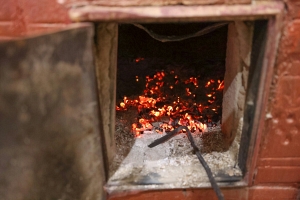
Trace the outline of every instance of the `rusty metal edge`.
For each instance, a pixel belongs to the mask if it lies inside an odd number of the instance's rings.
[[[281,12],[276,15],[271,19],[268,22],[267,42],[265,51],[264,60],[262,68],[262,73],[259,87],[255,119],[253,126],[250,144],[255,148],[250,149],[248,154],[247,167],[249,169],[248,173],[245,177],[244,180],[248,182],[248,186],[253,186],[255,181],[256,169],[259,157],[259,152],[261,144],[261,140],[263,133],[265,125],[265,120],[266,110],[268,102],[273,73],[277,55],[279,42],[281,35],[281,28],[283,24],[283,18],[284,14],[282,8]]]
[[[261,2],[256,2],[250,5],[222,5],[190,6],[151,6],[129,7],[108,7],[88,5],[76,8],[70,8],[69,13],[70,19],[75,22],[89,21],[110,22],[117,22],[121,23],[130,22],[142,23],[165,22],[189,22],[212,21],[221,21],[244,20],[269,19],[281,13],[284,8],[284,4],[282,2],[274,1],[259,1]]]
[[[90,27],[94,29],[94,27],[92,23],[86,22],[81,22],[79,23],[61,24],[60,24],[62,27],[56,29],[44,31],[39,33],[35,33],[28,35],[21,36],[9,37],[8,36],[6,40],[0,40],[0,44],[4,42],[10,41],[14,41],[26,39],[38,37],[47,34],[51,34],[63,31],[72,30],[70,29],[85,28]]]
[[[108,199],[115,198],[124,197],[130,195],[135,195],[140,194],[147,191],[153,191],[151,192],[166,190],[170,190],[168,191],[175,190],[195,189],[212,189],[212,187],[210,183],[208,181],[207,183],[203,183],[203,186],[199,187],[192,187],[194,188],[188,187],[167,187],[163,186],[159,188],[146,188],[148,189],[142,188],[138,188],[134,190],[127,190],[125,187],[123,190],[119,190],[114,192],[109,191],[109,186],[105,185],[104,188],[107,194]],[[243,188],[249,185],[248,184],[248,183],[243,180],[240,181],[236,182],[235,182],[229,185],[225,182],[218,182],[218,186],[222,189],[221,190],[225,189],[238,188]]]

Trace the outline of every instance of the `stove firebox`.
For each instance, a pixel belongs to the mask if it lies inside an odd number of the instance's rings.
[[[245,135],[252,123],[248,116],[253,115],[254,107],[249,107],[247,100],[257,92],[257,81],[254,85],[255,76],[259,77],[260,69],[256,67],[257,63],[257,54],[253,54],[253,50],[260,50],[264,48],[263,38],[258,37],[266,33],[266,21],[252,22],[235,21],[237,22],[147,24],[120,24],[118,42],[117,82],[116,97],[116,125],[115,134],[117,154],[110,168],[110,178],[107,185],[108,192],[115,192],[125,190],[194,187],[208,187],[209,183],[206,175],[190,145],[184,130],[173,138],[156,148],[149,149],[147,145],[183,124],[188,127],[217,181],[227,184],[242,185],[241,181],[246,171],[247,166],[246,159],[240,156],[248,152],[249,144],[246,139],[250,135]]]

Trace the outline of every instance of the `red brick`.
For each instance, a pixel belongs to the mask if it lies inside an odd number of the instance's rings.
[[[276,200],[284,200],[282,199],[289,200],[294,200],[296,199],[299,192],[299,189],[291,187],[271,187],[261,186],[257,186],[249,189],[249,193],[248,200],[271,200],[269,199]]]
[[[284,167],[285,166],[271,167],[265,166],[267,167],[258,167],[257,169],[257,173],[255,177],[255,184],[268,183],[300,183],[300,166]]]
[[[296,199],[299,189],[291,187],[284,187],[257,186],[249,188],[221,188],[222,191],[226,200],[260,200],[277,200],[288,199],[292,200]],[[213,190],[211,188],[207,189],[202,189],[170,190],[161,190],[147,191],[135,194],[128,194],[122,197],[109,198],[109,200],[174,200],[178,199],[183,200],[206,199],[212,200],[216,200],[217,198]]]
[[[298,20],[295,20],[289,25],[288,30],[288,35],[289,45],[285,47],[287,48],[289,48],[285,50],[289,53],[295,53],[300,54],[300,19],[296,19]]]
[[[299,60],[293,61],[291,64],[291,65],[288,70],[289,75],[294,76],[300,76],[300,54],[299,56]]]
[[[14,39],[16,37],[4,36],[0,36],[0,42],[7,41]]]
[[[13,8],[16,6],[12,3],[14,2],[10,0],[0,0],[0,21],[8,21],[12,20],[12,16]]]
[[[289,15],[293,18],[300,18],[300,2],[296,0],[292,1],[287,1],[288,11]]]
[[[16,35],[13,30],[13,22],[0,22],[0,36],[14,36]]]
[[[58,4],[56,0],[29,0],[31,1],[25,0],[18,0],[19,4],[19,6],[23,9],[24,13],[24,17],[28,22],[29,23],[69,23],[70,21],[68,15],[68,10],[62,5]]]
[[[162,190],[143,192],[137,194],[122,196],[124,197],[108,198],[111,200],[165,200],[184,200],[203,199],[216,200],[218,199],[213,189],[209,188],[203,188],[201,189],[197,189],[175,190]],[[233,199],[246,200],[246,198],[247,200],[248,188],[224,188],[222,189],[221,189],[224,195],[225,199],[230,199],[235,200]]]
[[[300,157],[300,116],[300,77],[280,77],[276,93],[275,100],[271,114],[272,114],[272,118],[267,121],[266,134],[261,150],[261,158],[265,158],[296,157]]]
[[[260,166],[300,166],[300,157],[287,157],[285,158],[262,158],[258,160],[257,165]]]
[[[277,104],[276,102],[275,106],[284,109],[284,111],[287,111],[289,109],[300,109],[300,77],[282,77],[278,83],[278,91],[276,95]],[[298,122],[299,122],[300,119],[294,119]],[[282,118],[282,120],[285,120],[287,118]]]
[[[295,61],[284,62],[279,65],[279,71],[280,75],[291,76],[300,76],[300,60],[296,58],[297,59],[290,58]],[[300,55],[299,56],[300,58]]]
[[[64,28],[68,25],[66,24],[29,24],[27,28],[27,35],[43,34],[41,33],[45,34],[52,31],[56,31]]]

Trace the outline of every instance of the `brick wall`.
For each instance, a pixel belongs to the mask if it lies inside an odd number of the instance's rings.
[[[65,26],[65,24],[70,23],[66,8],[59,4],[58,4],[56,0],[41,0],[37,1],[17,0],[0,0],[0,40],[11,39],[9,38],[15,37],[33,34],[37,34],[46,31],[58,29]]]
[[[300,1],[293,0],[287,2],[287,13],[284,19],[284,24],[282,32],[282,36],[279,45],[279,49],[273,77],[273,80],[268,107],[269,118],[265,122],[265,127],[261,144],[255,179],[255,184],[261,185],[263,184],[282,185],[295,185],[299,186],[300,180],[300,94]]]
[[[235,194],[245,197],[249,195],[249,199],[257,199],[255,195],[275,195],[279,200],[283,190],[288,198],[295,199],[298,191],[300,180],[300,74],[300,0],[286,0],[287,9],[282,30],[282,36],[280,40],[278,53],[268,107],[267,113],[271,116],[266,119],[255,173],[254,186],[247,189],[238,189],[234,190]],[[0,40],[6,40],[15,37],[39,33],[63,27],[70,22],[66,9],[54,0],[41,0],[37,1],[19,0],[0,0]],[[189,199],[198,195],[210,194],[213,190],[189,190],[185,192],[181,191],[167,191],[163,194],[174,196],[179,195],[179,199],[185,198]],[[134,199],[144,198],[150,195],[152,199],[165,199],[161,192],[148,192],[143,195],[130,196]],[[226,197],[231,197],[233,190],[229,189],[224,191]]]

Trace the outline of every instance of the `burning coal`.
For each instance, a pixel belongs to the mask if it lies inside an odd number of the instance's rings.
[[[204,132],[207,126],[214,126],[220,119],[222,108],[222,101],[224,84],[224,80],[208,80],[199,76],[187,78],[181,77],[173,71],[168,72],[160,71],[154,75],[143,78],[136,76],[136,82],[141,82],[145,84],[144,94],[137,97],[128,97],[124,96],[123,100],[117,104],[116,108],[117,112],[126,112],[127,110],[134,109],[138,109],[139,116],[132,125],[132,130],[136,137],[140,137],[143,131],[149,130],[156,131],[160,133],[164,131],[171,131],[182,125],[186,126],[191,132],[195,132],[197,130]],[[136,62],[143,59],[139,58]],[[197,80],[201,78],[201,81]]]

